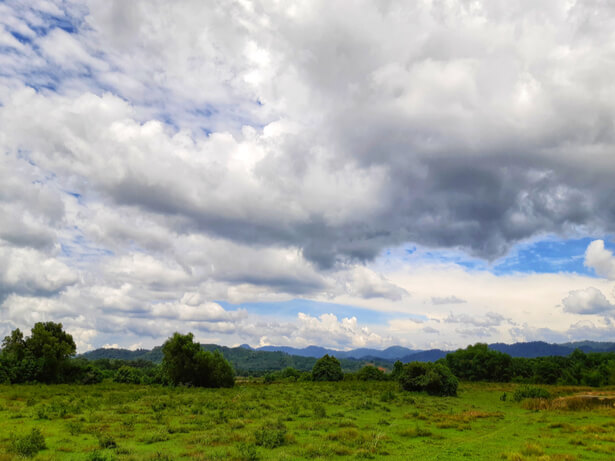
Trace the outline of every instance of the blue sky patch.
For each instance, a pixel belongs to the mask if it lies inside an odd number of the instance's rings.
[[[358,322],[362,324],[378,324],[382,325],[387,324],[389,320],[401,317],[410,317],[416,320],[427,320],[427,317],[424,316],[375,311],[371,309],[341,304],[314,301],[303,299],[293,299],[293,300],[277,302],[265,302],[243,303],[237,305],[222,301],[215,301],[227,310],[232,310],[238,307],[244,308],[250,313],[266,316],[270,315],[274,316],[278,319],[286,321],[296,320],[297,314],[301,312],[316,317],[324,314],[333,313],[340,320],[344,318],[356,317]]]
[[[442,249],[430,249],[415,245],[409,245],[400,249],[388,249],[383,252],[381,260],[376,262],[377,270],[387,271],[386,266],[393,264],[414,264],[421,263],[454,264],[472,271],[488,271],[498,275],[504,275],[516,273],[574,273],[592,277],[596,276],[595,272],[584,264],[585,251],[591,242],[598,239],[604,240],[606,249],[615,252],[615,245],[608,236],[587,237],[574,239],[563,239],[556,236],[548,236],[541,239],[517,244],[511,249],[507,255],[491,263],[482,259],[473,257],[460,250]]]

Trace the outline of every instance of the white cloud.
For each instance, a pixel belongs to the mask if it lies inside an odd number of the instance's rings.
[[[594,287],[590,287],[583,290],[574,290],[569,292],[568,296],[563,299],[564,311],[577,314],[589,315],[596,314],[606,314],[611,312],[615,309],[615,305],[610,302],[601,291]]]
[[[612,252],[605,248],[603,240],[595,240],[590,243],[585,254],[585,265],[594,269],[597,274],[611,280],[615,280],[615,258]]]
[[[14,292],[24,294],[42,295],[55,293],[78,281],[78,274],[57,259],[48,257],[43,253],[31,248],[12,248],[0,245],[0,300],[3,294]]]
[[[383,342],[383,338],[376,334],[370,331],[368,327],[359,325],[355,317],[338,319],[336,315],[332,314],[323,314],[318,317],[311,316],[303,313],[299,313],[297,329],[292,335],[293,342],[297,344],[310,345],[308,344],[326,345],[344,349],[360,347],[369,347],[380,346]]]

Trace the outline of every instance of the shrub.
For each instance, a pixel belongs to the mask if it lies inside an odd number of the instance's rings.
[[[321,404],[317,404],[313,407],[314,413],[314,415],[318,418],[324,418],[327,416],[325,407]]]
[[[551,397],[550,393],[546,390],[542,388],[538,387],[526,386],[521,386],[514,391],[513,398],[514,402],[519,402],[527,398],[535,398],[548,399]]]
[[[88,461],[109,461],[108,457],[103,453],[97,450],[95,450],[88,455],[87,460]]]
[[[287,430],[285,425],[281,421],[265,423],[261,428],[257,429],[254,434],[255,438],[255,444],[267,448],[275,448],[285,444]]]
[[[27,457],[32,457],[42,450],[46,448],[44,437],[39,429],[35,428],[28,434],[21,438],[14,439],[11,444],[10,451],[20,456]]]
[[[259,459],[257,451],[255,446],[251,444],[244,443],[240,443],[238,447],[239,457],[242,461],[256,461]]]
[[[98,433],[98,439],[99,447],[103,449],[107,449],[116,448],[117,444],[114,439],[111,435],[107,434],[100,433],[99,435]]]
[[[121,366],[116,372],[114,378],[113,377],[114,382],[120,383],[133,384],[141,384],[141,376],[139,372],[135,368],[127,366]]]
[[[357,379],[364,381],[373,380],[381,381],[386,379],[385,373],[381,370],[374,366],[366,365],[357,372]]]
[[[439,363],[412,362],[405,365],[399,379],[402,389],[409,391],[426,391],[429,395],[448,396],[457,396],[458,380],[446,366]]]

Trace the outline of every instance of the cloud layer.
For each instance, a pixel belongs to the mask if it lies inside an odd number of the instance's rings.
[[[615,230],[615,208],[612,197],[615,97],[612,81],[615,26],[609,5],[592,2],[387,2],[337,3],[314,1],[279,2],[37,1],[28,4],[10,0],[0,3],[0,299],[4,330],[42,318],[62,320],[80,333],[81,347],[116,342],[122,333],[159,339],[173,331],[191,328],[213,342],[329,341],[341,347],[402,341],[387,330],[359,324],[357,318],[298,312],[290,324],[272,316],[256,317],[240,307],[226,310],[218,302],[273,302],[297,298],[341,300],[375,310],[386,304],[389,312],[429,318],[441,308],[453,309],[448,318],[460,337],[502,337],[508,329],[524,324],[500,307],[477,306],[471,293],[453,292],[443,284],[417,299],[417,286],[399,281],[396,265],[382,266],[387,252],[411,242],[424,248],[449,249],[492,261],[505,255],[514,245],[549,234],[564,237],[607,235]],[[544,299],[550,311],[562,299],[566,315],[604,314],[612,301],[589,283]],[[599,239],[587,248],[586,263],[602,278],[615,279],[613,256]],[[432,336],[444,327],[431,320],[419,328]],[[526,331],[549,325],[547,313]]]

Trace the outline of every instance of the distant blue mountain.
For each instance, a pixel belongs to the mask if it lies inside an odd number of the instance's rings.
[[[489,348],[501,352],[505,353],[514,357],[531,358],[551,356],[568,356],[575,348],[557,344],[551,344],[540,341],[535,341],[533,342],[517,343],[511,344],[497,343],[489,345]]]
[[[296,348],[288,346],[265,346],[256,348],[256,350],[272,352],[277,351],[284,352],[290,355],[319,358],[326,354],[333,355],[338,358],[353,358],[357,359],[370,358],[376,358],[394,361],[399,359],[405,356],[420,351],[416,351],[400,346],[393,346],[383,350],[365,348],[361,348],[348,351],[341,351],[312,345],[305,348]]]
[[[400,346],[393,346],[383,350],[362,348],[346,351],[341,351],[311,345],[305,348],[297,348],[286,346],[266,346],[257,348],[252,350],[271,351],[281,351],[290,355],[319,358],[326,354],[333,355],[338,358],[371,359],[378,359],[392,361],[400,360],[404,362],[415,361],[434,361],[444,357],[450,351],[438,349],[426,350],[414,350]],[[533,341],[510,344],[500,343],[489,344],[489,348],[516,357],[531,358],[549,356],[568,356],[574,349],[578,348],[584,352],[615,352],[615,343],[586,341],[557,344],[552,344],[541,341]],[[247,344],[240,347],[251,348]]]
[[[405,363],[415,361],[422,362],[433,362],[440,359],[445,357],[450,351],[447,351],[439,349],[430,349],[432,350],[420,351],[410,354],[398,359]]]

